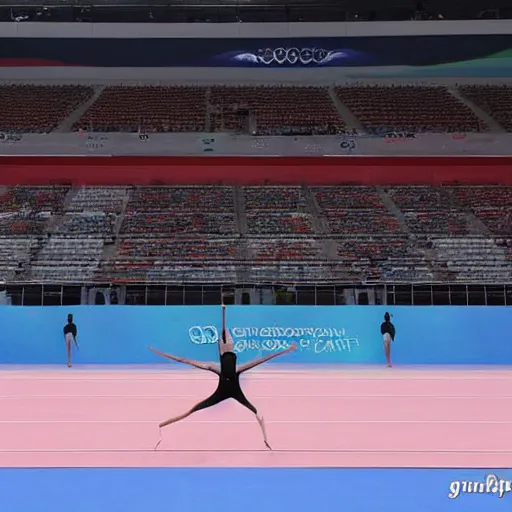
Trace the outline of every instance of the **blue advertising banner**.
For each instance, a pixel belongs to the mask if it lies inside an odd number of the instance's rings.
[[[79,307],[0,307],[0,322],[3,327],[0,345],[0,364],[58,364],[66,362],[66,354],[62,330],[68,313],[73,313],[77,324],[80,349],[73,358],[76,363],[101,364],[152,364],[164,361],[147,350],[147,345],[184,357],[202,360],[217,360],[216,342],[221,326],[221,308],[213,306],[184,306],[180,307],[150,306],[83,306]],[[241,362],[286,348],[294,341],[299,345],[299,350],[278,361],[295,364],[381,364],[385,363],[380,326],[386,307],[364,306],[323,307],[319,306],[232,306],[227,309],[227,321]],[[512,310],[506,307],[389,307],[398,333],[393,348],[394,364],[512,364],[512,345],[509,338],[512,325]]]
[[[418,74],[435,71],[440,76],[448,72],[457,72],[459,77],[465,72],[478,70],[482,73],[504,72],[512,67],[512,36],[508,34],[490,34],[486,35],[442,35],[430,36],[291,38],[213,38],[167,38],[93,39],[67,38],[64,45],[60,38],[0,38],[0,66],[145,67],[227,67],[294,68],[340,67],[346,68],[371,67],[382,68],[403,66],[405,71]]]

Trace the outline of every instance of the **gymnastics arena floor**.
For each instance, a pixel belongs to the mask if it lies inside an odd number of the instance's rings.
[[[232,400],[162,429],[163,440],[157,452],[153,449],[159,438],[158,423],[183,412],[211,393],[217,384],[215,374],[159,366],[154,368],[88,367],[0,367],[0,509],[7,512],[114,511],[207,510],[255,510],[383,511],[477,511],[512,510],[512,491],[500,498],[490,493],[461,493],[457,499],[448,498],[451,482],[484,482],[488,473],[510,482],[512,478],[512,370],[505,368],[326,368],[316,369],[272,366],[248,373],[243,379],[243,391],[264,415],[272,451],[266,450],[254,415]],[[223,496],[221,481],[229,485],[228,502]]]

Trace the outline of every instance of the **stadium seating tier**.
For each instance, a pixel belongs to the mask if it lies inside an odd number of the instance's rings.
[[[329,87],[276,85],[240,86],[114,85],[94,88],[80,85],[47,86],[23,85],[0,86],[0,133],[48,133],[58,128],[79,131],[148,133],[211,132],[244,133],[265,136],[332,135],[350,132],[359,127],[349,126],[344,113],[349,112],[366,132],[375,134],[395,131],[420,133],[460,132],[464,133],[487,132],[490,128],[467,103],[476,105],[506,130],[511,132],[512,88],[508,86],[462,85],[456,90],[443,86],[413,84],[403,85],[350,85]]]
[[[506,280],[512,273],[512,187],[351,187],[194,187],[6,187],[0,197],[0,251],[3,255],[0,278],[11,281],[31,279],[48,282],[76,282],[99,280],[192,282],[234,280],[241,276],[256,281],[327,281],[331,280],[404,282],[449,280],[462,282]]]

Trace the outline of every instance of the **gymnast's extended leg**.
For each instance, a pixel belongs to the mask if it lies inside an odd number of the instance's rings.
[[[187,411],[187,412],[177,416],[169,419],[159,424],[159,428],[162,428],[171,424],[182,420],[186,418],[195,412],[195,408],[190,409],[192,410]]]
[[[226,398],[216,392],[214,392],[211,396],[204,400],[198,403],[187,412],[173,418],[167,420],[159,424],[159,427],[162,428],[171,424],[182,420],[186,418],[195,412],[204,409],[211,407],[221,402],[226,399]]]
[[[233,398],[237,401],[242,405],[247,408],[255,415],[261,429],[263,436],[264,442],[267,448],[271,450],[272,449],[268,442],[265,424],[263,416],[259,414],[257,410],[253,404],[247,399],[241,390]]]
[[[169,419],[159,424],[160,433],[160,437],[155,449],[157,449],[162,440],[161,433],[161,429],[164,427],[182,420],[188,417],[197,411],[211,407],[221,402],[228,398],[216,392],[214,392],[211,396],[204,400],[198,403],[188,411],[182,414]]]

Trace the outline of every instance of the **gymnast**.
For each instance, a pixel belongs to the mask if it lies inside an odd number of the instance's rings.
[[[384,316],[384,321],[381,325],[381,333],[383,337],[384,346],[385,354],[387,362],[387,366],[391,368],[392,367],[391,358],[391,343],[395,341],[396,330],[394,325],[391,321],[391,316],[387,311]]]
[[[67,318],[67,322],[63,329],[64,337],[67,348],[67,355],[68,367],[71,368],[72,364],[71,360],[72,348],[72,344],[73,342],[78,350],[77,335],[77,328],[73,320],[73,314],[68,314]]]
[[[195,412],[215,405],[229,398],[234,399],[254,413],[262,431],[264,442],[267,448],[271,450],[267,437],[263,416],[260,415],[254,405],[249,402],[242,391],[239,378],[241,374],[253,368],[277,357],[291,352],[296,349],[296,344],[283,351],[269,355],[236,368],[237,357],[234,351],[233,340],[226,328],[225,315],[226,307],[222,304],[222,335],[218,342],[220,361],[220,367],[214,363],[204,363],[173,356],[148,347],[153,352],[158,355],[182,363],[187,364],[199,369],[214,372],[219,378],[217,388],[211,396],[197,404],[188,411],[180,415],[160,423],[160,429],[170,424],[183,420]],[[161,439],[155,448],[160,444]]]

